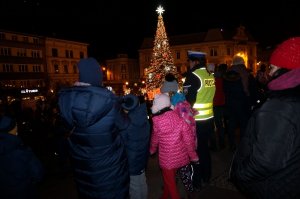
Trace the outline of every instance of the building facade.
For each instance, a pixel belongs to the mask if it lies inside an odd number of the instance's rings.
[[[65,86],[70,86],[74,84],[78,79],[78,70],[77,65],[78,61],[82,58],[86,58],[88,56],[87,53],[88,44],[72,41],[58,39],[52,38],[47,37],[45,40],[46,54],[47,73],[49,80],[49,88],[55,91],[57,91],[60,87]]]
[[[24,34],[7,31],[0,31],[0,85],[1,95],[7,96],[8,100],[18,97],[20,99],[27,99],[33,96],[37,97],[42,95],[46,91],[48,81],[47,76],[47,72],[45,46],[45,38],[37,35]]]
[[[226,63],[229,67],[232,63],[233,56],[238,54],[245,58],[246,66],[256,72],[257,68],[256,64],[257,62],[257,42],[253,38],[250,33],[246,31],[245,27],[241,26],[234,31],[219,29],[211,29],[206,32],[202,32],[193,34],[170,36],[169,41],[175,64],[179,73],[182,74],[187,71],[188,67],[187,56],[187,51],[192,50],[204,52],[207,54],[207,59],[208,63],[213,63],[217,65],[224,63]],[[140,71],[144,71],[150,64],[152,54],[153,42],[153,38],[145,38],[141,47],[139,50],[139,57]],[[141,73],[141,79],[144,75],[144,73]]]
[[[139,92],[139,88],[141,87],[140,74],[141,73],[139,67],[138,60],[129,58],[127,54],[118,54],[116,58],[112,59],[106,60],[106,66],[102,67],[102,68],[104,75],[104,84],[113,88],[114,92],[118,95],[122,95],[130,92],[138,94]]]
[[[77,63],[80,58],[87,57],[87,48],[89,44],[65,40],[55,39],[37,35],[15,32],[4,30],[0,30],[0,88],[1,98],[10,101],[17,99],[22,101],[43,99],[51,92],[56,92],[59,87],[73,84],[78,78]]]

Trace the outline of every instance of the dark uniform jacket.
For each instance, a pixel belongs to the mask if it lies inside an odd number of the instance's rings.
[[[198,90],[201,86],[201,83],[199,79],[193,72],[197,69],[202,68],[201,65],[195,65],[194,67],[187,72],[186,79],[183,85],[184,89],[185,96],[187,101],[191,104],[191,107],[193,107],[193,106],[196,101],[197,94]],[[205,67],[204,65],[203,67]]]

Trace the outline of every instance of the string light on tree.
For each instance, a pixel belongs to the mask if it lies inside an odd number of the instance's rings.
[[[175,75],[177,78],[177,69],[175,65],[174,64],[173,58],[171,53],[169,43],[164,24],[162,15],[165,10],[164,10],[162,6],[159,6],[156,10],[158,14],[158,20],[156,34],[155,36],[153,50],[151,59],[150,66],[146,68],[145,72],[146,80],[146,87],[148,95],[152,93],[153,96],[158,89],[159,89],[164,78],[167,73],[171,73]]]

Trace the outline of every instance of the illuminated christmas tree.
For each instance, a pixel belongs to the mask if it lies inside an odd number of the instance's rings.
[[[148,96],[152,91],[152,93],[157,91],[160,87],[162,82],[164,78],[167,73],[171,73],[175,75],[177,78],[177,70],[176,66],[174,66],[173,58],[171,54],[170,48],[166,32],[163,20],[162,14],[164,11],[163,7],[159,6],[156,11],[157,11],[158,15],[158,20],[157,27],[152,56],[151,60],[150,65],[145,71],[146,79],[146,85]]]

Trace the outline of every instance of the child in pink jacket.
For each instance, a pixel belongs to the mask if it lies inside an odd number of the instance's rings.
[[[198,162],[199,160],[195,148],[195,142],[190,125],[187,124],[183,118],[178,115],[175,111],[170,108],[171,106],[170,97],[165,94],[158,94],[154,99],[152,109],[153,116],[152,117],[153,126],[153,130],[151,138],[150,149],[150,155],[154,154],[158,149],[159,164],[162,170],[163,179],[164,183],[164,190],[163,195],[160,199],[167,199],[169,196],[173,199],[179,199],[180,195],[176,186],[176,180],[175,178],[177,169],[178,169],[187,165],[191,162]]]
[[[171,102],[171,107],[174,111],[178,113],[180,117],[182,117],[190,127],[191,128],[191,132],[195,141],[195,145],[196,149],[195,148],[196,151],[197,147],[196,122],[194,117],[197,113],[197,110],[193,109],[189,103],[186,99],[184,94],[180,92],[178,92],[179,88],[177,80],[174,75],[169,73],[165,76],[165,80],[162,85],[160,89],[160,92],[166,94],[171,97],[170,98]],[[194,168],[197,165],[190,164],[185,166],[178,169],[177,173],[181,179],[182,182],[189,197],[193,197],[194,188],[193,184]]]

